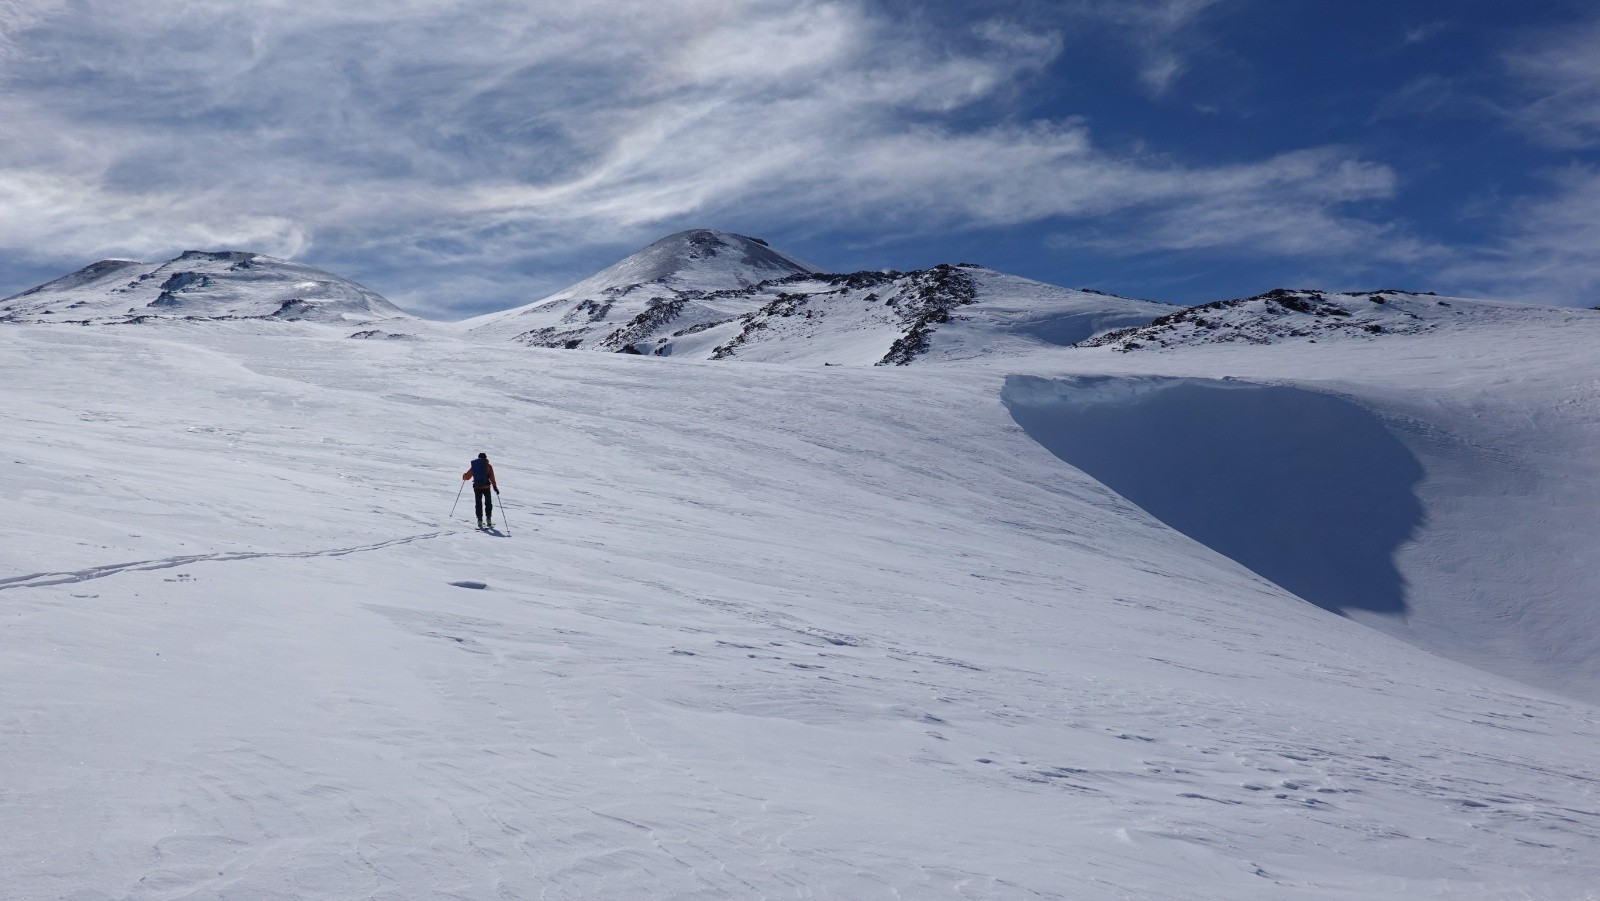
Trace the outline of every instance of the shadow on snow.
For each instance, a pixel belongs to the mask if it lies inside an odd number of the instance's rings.
[[[1413,491],[1425,470],[1373,413],[1340,397],[1297,388],[1200,379],[1087,377],[1058,379],[1008,377],[1002,397],[1015,421],[1041,445],[1163,522],[1304,599],[1336,613],[1354,609],[1401,615],[1405,612],[1405,584],[1393,556],[1422,523],[1423,510]]]

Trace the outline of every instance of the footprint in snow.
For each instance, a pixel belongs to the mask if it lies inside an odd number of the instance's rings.
[[[462,580],[449,582],[450,586],[479,590],[485,589],[488,587],[486,582],[471,580]]]

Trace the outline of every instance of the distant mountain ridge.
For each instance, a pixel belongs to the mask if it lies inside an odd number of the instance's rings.
[[[0,301],[0,321],[25,322],[134,323],[152,320],[234,320],[241,319],[351,323],[414,318],[380,295],[354,282],[312,266],[248,252],[191,250],[161,264],[117,259],[99,261],[73,273]]]
[[[1089,347],[1109,347],[1118,353],[1212,344],[1266,344],[1366,340],[1396,335],[1412,335],[1487,321],[1502,322],[1508,319],[1567,317],[1584,311],[1511,303],[1455,298],[1393,289],[1359,292],[1328,292],[1305,289],[1277,289],[1251,297],[1213,302],[1177,310],[1143,324],[1106,332],[1082,343]]]
[[[129,324],[170,321],[303,321],[355,328],[348,337],[360,339],[417,339],[457,334],[473,341],[651,356],[684,360],[885,366],[1023,354],[1053,347],[1107,348],[1121,353],[1196,345],[1364,341],[1524,319],[1570,316],[1573,310],[1445,297],[1400,290],[1341,292],[1279,288],[1256,296],[1183,307],[1042,283],[970,263],[940,264],[923,270],[828,273],[755,237],[695,228],[669,235],[557,293],[527,305],[445,325],[417,319],[359,284],[315,267],[244,251],[188,251],[161,264],[110,258],[0,301],[0,323]]]
[[[706,360],[901,365],[923,357],[953,359],[985,355],[999,348],[1073,344],[1103,330],[1145,323],[1172,310],[1171,306],[1088,291],[1074,291],[996,272],[974,264],[943,265],[911,272],[888,270],[831,275],[758,239],[703,228],[670,235],[581,282],[535,303],[464,322],[470,336],[538,346]]]

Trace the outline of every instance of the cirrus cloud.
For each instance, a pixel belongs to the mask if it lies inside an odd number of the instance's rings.
[[[1058,60],[1060,34],[987,18],[956,40],[939,39],[854,1],[607,0],[582,4],[475,0],[307,4],[288,0],[9,2],[0,17],[0,116],[13,125],[0,140],[0,246],[25,259],[80,263],[99,256],[155,256],[191,247],[242,247],[334,265],[422,312],[443,315],[521,303],[549,285],[527,273],[594,248],[640,243],[686,222],[822,223],[859,232],[971,228],[1119,216],[1124,246],[1226,246],[1258,253],[1313,253],[1330,248],[1395,253],[1384,229],[1348,213],[1349,205],[1392,195],[1394,172],[1343,147],[1313,148],[1229,165],[1202,165],[1097,146],[1089,123],[1068,116],[1034,121],[1014,115],[1011,99]],[[1210,3],[1188,0],[1153,5],[1147,16],[1173,34]]]

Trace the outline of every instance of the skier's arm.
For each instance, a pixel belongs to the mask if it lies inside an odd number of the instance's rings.
[[[463,473],[462,480],[464,481],[468,480],[472,477],[472,473],[470,467],[469,470]]]
[[[491,463],[487,467],[490,483],[494,491],[498,494],[498,487],[494,471]]]

